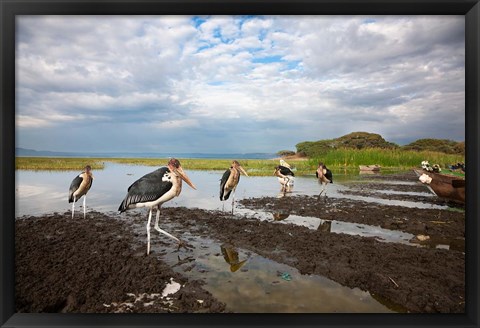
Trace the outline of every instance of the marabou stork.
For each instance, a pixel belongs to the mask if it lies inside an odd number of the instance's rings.
[[[325,191],[325,195],[326,197],[326,192],[327,184],[329,183],[333,183],[333,177],[332,173],[326,166],[323,162],[320,162],[316,171],[316,176],[318,179],[319,183],[323,184],[322,185],[322,190],[318,196],[319,198],[324,191]]]
[[[245,174],[243,175],[248,176],[247,172],[243,168],[237,160],[233,160],[230,168],[225,171],[220,181],[220,200],[223,201],[227,200],[232,192],[233,190],[232,201],[232,212],[233,214],[234,204],[235,191],[240,179],[240,174]]]
[[[176,240],[179,244],[179,248],[186,244],[176,237],[159,228],[158,221],[159,223],[160,209],[161,205],[175,197],[180,195],[183,180],[194,189],[196,188],[183,170],[178,160],[172,157],[166,166],[158,169],[150,173],[145,175],[136,181],[128,188],[128,192],[125,198],[120,205],[118,209],[121,213],[129,209],[135,208],[148,207],[149,209],[148,221],[146,226],[147,232],[147,256],[150,251],[150,228],[153,208],[157,209],[154,228],[158,231]]]
[[[294,173],[289,169],[291,168],[281,165],[280,165],[276,167],[273,175],[277,176],[279,181],[282,186],[281,191],[284,192],[289,192],[292,190],[294,182]]]
[[[74,178],[70,185],[69,192],[68,202],[72,203],[72,220],[74,215],[75,202],[79,200],[84,195],[83,205],[84,213],[84,219],[86,216],[86,195],[90,189],[94,178],[91,169],[90,165],[85,166],[85,171],[80,174]]]

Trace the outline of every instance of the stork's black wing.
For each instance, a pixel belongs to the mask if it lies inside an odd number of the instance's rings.
[[[69,194],[68,201],[69,203],[73,202],[74,199],[73,194],[80,186],[83,181],[83,178],[80,176],[83,174],[79,174],[81,175],[76,176],[71,183],[69,190]],[[78,200],[77,198],[76,202]]]
[[[227,169],[224,173],[220,181],[220,200],[227,200],[230,194],[230,192],[228,192],[225,196],[224,193],[224,188],[227,181],[231,173],[230,169]]]
[[[280,170],[280,173],[283,175],[290,176],[294,176],[294,173],[287,167],[281,165],[279,166]]]
[[[125,198],[120,205],[118,209],[121,213],[127,210],[129,205],[144,202],[152,201],[157,199],[167,192],[172,188],[172,183],[169,181],[164,181],[162,180],[167,172],[170,172],[167,167],[162,167],[142,177],[136,181],[128,188],[128,192]]]
[[[326,169],[326,173],[325,176],[329,181],[330,179],[330,183],[333,183],[333,177],[332,172],[328,169]]]

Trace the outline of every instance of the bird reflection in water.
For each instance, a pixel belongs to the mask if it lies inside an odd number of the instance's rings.
[[[231,272],[235,272],[238,270],[246,263],[247,259],[240,261],[239,258],[238,252],[233,245],[229,244],[225,244],[221,245],[221,251],[225,260],[230,266],[230,270]]]
[[[321,222],[317,230],[317,231],[326,232],[331,232],[331,227],[332,221],[324,220],[326,221]]]
[[[288,218],[290,214],[289,213],[281,212],[274,212],[272,214],[274,221],[280,221],[284,220]]]
[[[289,192],[284,189],[283,189],[278,193],[277,198],[281,198],[288,197],[292,196],[293,191],[289,191]]]

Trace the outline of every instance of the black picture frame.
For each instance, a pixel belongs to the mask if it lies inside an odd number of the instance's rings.
[[[0,281],[0,327],[143,327],[150,326],[173,327],[247,326],[256,327],[272,326],[335,327],[431,327],[478,327],[479,290],[478,281],[478,238],[480,234],[478,222],[478,196],[479,134],[480,86],[479,82],[480,24],[480,5],[477,0],[326,0],[245,0],[114,0],[110,1],[64,0],[53,1],[37,0],[1,0],[0,10],[1,22],[1,49],[0,54],[2,87],[0,91],[1,106],[0,127],[1,131],[0,226]],[[15,16],[24,14],[37,15],[52,14],[65,15],[78,14],[101,15],[182,14],[282,14],[305,15],[333,14],[442,15],[465,15],[466,36],[466,164],[468,168],[466,215],[466,314],[287,314],[193,314],[175,315],[111,314],[107,315],[93,314],[20,314],[14,312],[14,247],[15,184]]]

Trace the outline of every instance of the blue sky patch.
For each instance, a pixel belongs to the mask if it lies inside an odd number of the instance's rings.
[[[252,61],[252,63],[262,63],[264,64],[276,62],[281,62],[282,60],[282,56],[278,55],[273,55],[275,56],[269,56],[253,58]]]

